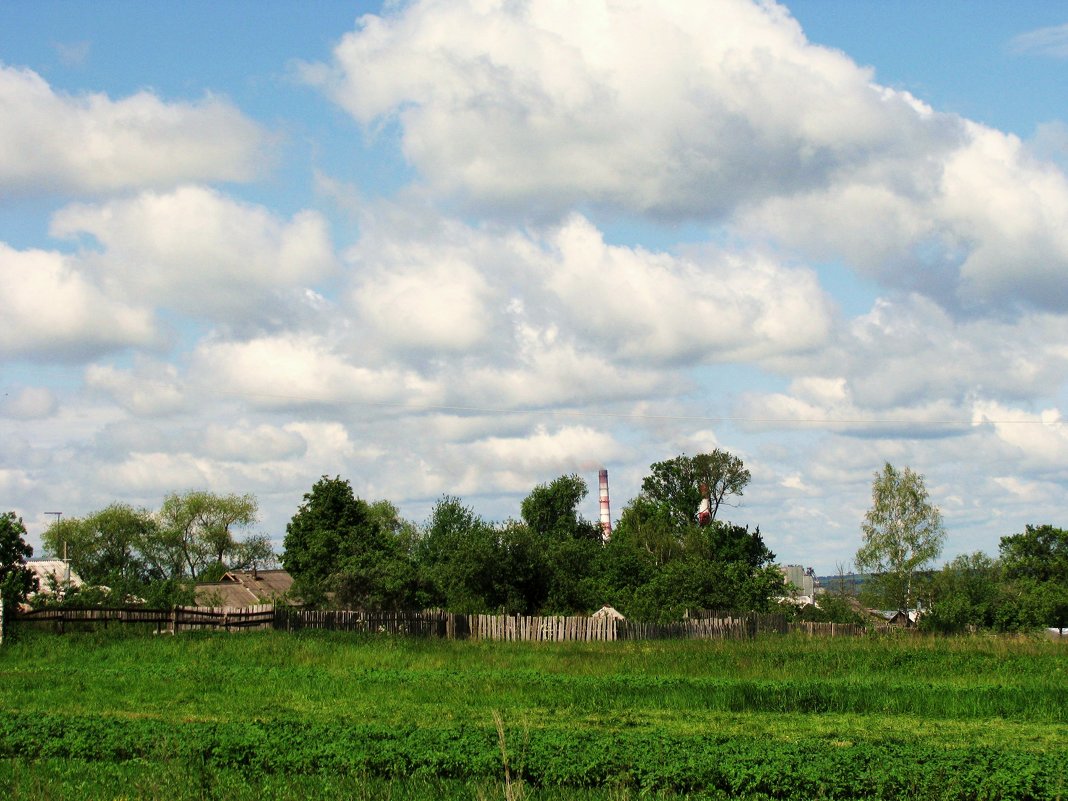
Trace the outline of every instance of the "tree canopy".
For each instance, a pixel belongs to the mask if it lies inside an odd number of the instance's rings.
[[[875,474],[872,486],[872,505],[866,514],[862,526],[863,543],[855,557],[857,568],[875,573],[870,583],[872,598],[884,608],[906,611],[914,607],[914,578],[918,570],[936,560],[941,552],[945,537],[940,510],[930,502],[923,477],[907,467],[900,471],[887,462],[882,471]]]
[[[227,565],[229,560],[239,560],[242,556],[239,544],[233,535],[233,528],[247,526],[256,521],[258,513],[258,503],[252,495],[239,496],[234,494],[223,496],[204,491],[193,491],[182,494],[171,494],[165,498],[158,515],[160,533],[158,558],[171,574],[187,572],[194,580],[210,565]]]
[[[720,448],[690,457],[684,454],[671,459],[651,465],[649,475],[643,479],[642,492],[646,499],[662,508],[676,526],[684,527],[694,522],[703,498],[710,501],[710,522],[714,522],[722,505],[730,503],[730,498],[741,498],[752,477],[741,459]]]
[[[25,601],[27,595],[37,590],[37,578],[25,565],[26,560],[32,555],[34,549],[26,541],[27,531],[21,518],[13,510],[0,515],[0,597],[5,605],[13,606]]]
[[[155,520],[149,511],[117,503],[83,517],[69,517],[56,521],[42,534],[42,542],[46,551],[59,556],[66,555],[73,570],[88,584],[109,586],[127,581],[136,582],[144,580],[150,568],[148,555],[154,552],[159,529]]]
[[[341,478],[322,476],[307,494],[287,527],[281,562],[294,578],[294,591],[305,601],[317,603],[331,594],[339,605],[360,608],[401,608],[409,603],[415,588],[416,575],[401,541],[396,535],[386,509],[375,508],[355,495],[349,482]]]

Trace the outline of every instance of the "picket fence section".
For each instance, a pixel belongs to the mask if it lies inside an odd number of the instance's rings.
[[[455,616],[439,610],[430,610],[419,612],[367,612],[355,610],[306,610],[285,606],[279,606],[274,609],[273,627],[278,630],[297,631],[310,629],[400,635],[431,636],[456,638]]]
[[[69,624],[88,626],[102,625],[106,627],[110,623],[155,626],[157,633],[165,631],[173,633],[186,630],[222,629],[226,631],[239,631],[253,629],[269,629],[274,627],[274,607],[270,605],[259,605],[242,608],[196,606],[177,606],[171,609],[123,608],[96,607],[90,608],[48,608],[18,612],[14,617],[19,623],[48,624],[62,634]]]
[[[415,612],[372,612],[341,610],[307,610],[286,606],[261,605],[243,608],[180,606],[170,609],[116,608],[56,608],[22,611],[10,616],[19,623],[48,624],[62,634],[70,624],[82,627],[114,623],[154,626],[156,631],[222,630],[232,632],[269,629],[286,631],[321,630],[492,641],[575,642],[668,639],[750,639],[762,634],[786,634],[792,632],[821,637],[860,636],[873,630],[861,625],[804,622],[788,623],[783,615],[773,614],[691,618],[664,623],[581,616],[464,615],[438,610]],[[877,631],[905,631],[880,625]]]

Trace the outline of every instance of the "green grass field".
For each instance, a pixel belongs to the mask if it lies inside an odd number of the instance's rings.
[[[839,639],[769,638],[746,642],[661,641],[584,644],[495,643],[277,633],[135,636],[106,634],[29,634],[0,647],[0,794],[7,798],[278,798],[611,798],[650,797],[1019,799],[1068,797],[1068,648],[1057,643],[987,639]]]

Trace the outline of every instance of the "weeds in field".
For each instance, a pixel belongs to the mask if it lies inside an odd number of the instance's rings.
[[[1005,798],[1055,797],[1063,793],[1065,768],[1055,756],[1068,750],[1068,649],[1055,643],[966,640],[818,640],[786,638],[727,643],[691,642],[568,644],[447,642],[325,634],[295,636],[268,632],[236,636],[196,634],[165,638],[82,635],[27,637],[0,650],[0,798],[115,797],[117,787],[137,798],[199,799],[462,798],[552,801],[557,798],[622,799],[699,791],[705,797],[868,797]]]

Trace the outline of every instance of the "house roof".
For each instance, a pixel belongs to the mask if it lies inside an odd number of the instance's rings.
[[[198,603],[232,607],[240,607],[273,602],[292,588],[293,580],[286,570],[273,570],[241,571],[229,571],[222,576],[220,581],[212,583],[197,583],[196,588],[196,598]]]
[[[40,594],[51,594],[49,579],[51,578],[58,584],[64,583],[69,576],[70,585],[74,587],[81,587],[84,583],[74,570],[70,568],[67,563],[59,559],[39,559],[35,560],[28,560],[24,565],[38,577],[39,590]]]

